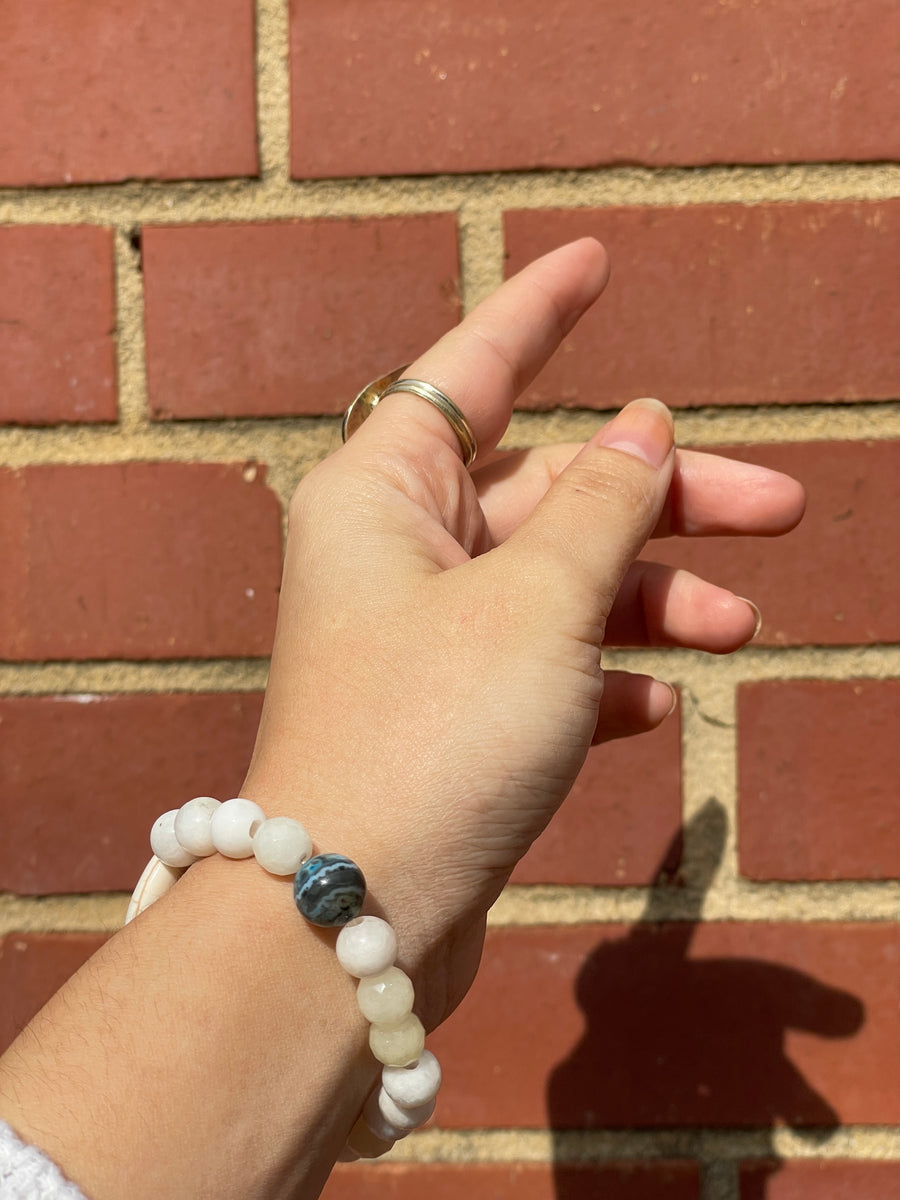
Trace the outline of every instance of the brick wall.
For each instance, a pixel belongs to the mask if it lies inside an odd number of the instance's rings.
[[[284,509],[298,477],[339,442],[335,418],[360,384],[423,348],[522,262],[565,239],[592,232],[610,247],[614,275],[606,296],[524,398],[510,435],[518,443],[580,438],[621,401],[652,392],[676,407],[679,440],[792,471],[810,490],[808,519],[782,543],[722,539],[658,549],[757,600],[765,620],[757,642],[727,661],[688,652],[618,651],[613,665],[653,671],[679,685],[680,713],[653,735],[593,750],[568,807],[527,857],[493,912],[484,968],[468,1000],[433,1040],[448,1068],[436,1125],[398,1145],[388,1162],[337,1170],[327,1199],[523,1196],[530,1200],[896,1200],[900,1195],[900,817],[898,813],[900,366],[900,93],[894,55],[900,16],[895,0],[731,0],[727,3],[561,0],[331,0],[327,5],[271,0],[4,2],[0,23],[0,1020],[2,1044],[122,918],[154,815],[194,794],[237,789],[252,745],[273,625]]]

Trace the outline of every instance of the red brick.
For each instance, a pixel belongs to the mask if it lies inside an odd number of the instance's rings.
[[[900,1200],[900,1162],[834,1161],[801,1160],[746,1164],[740,1168],[740,1200]]]
[[[897,782],[900,777],[900,743],[896,735],[900,696],[900,680],[832,682],[794,680],[743,685],[738,691],[739,798],[739,856],[741,873],[754,879],[809,880],[900,878],[900,812],[897,805]]]
[[[198,794],[226,799],[239,792],[252,752],[263,697],[258,693],[83,695],[0,698],[0,825],[5,833],[0,850],[0,889],[23,894],[132,890],[149,857],[149,829],[159,815]]]
[[[148,228],[144,234],[147,360],[151,411],[156,418],[339,413],[369,380],[416,356],[459,319],[457,229],[453,213],[406,217]]]
[[[0,422],[36,425],[72,421],[115,421],[117,413],[115,386],[115,305],[112,231],[87,227],[9,226],[0,229]]]
[[[757,645],[864,644],[900,641],[900,608],[895,601],[900,574],[900,541],[897,537],[895,514],[900,506],[900,441],[807,443],[714,448],[715,453],[758,463],[793,475],[805,485],[808,495],[807,513],[798,529],[775,540],[738,538],[676,539],[654,542],[643,556],[686,567],[754,600],[762,610],[763,626]]]
[[[12,660],[258,656],[270,651],[280,574],[280,505],[265,483],[262,467],[231,464],[132,463],[87,466],[42,466],[0,471],[0,562],[0,657]]]
[[[625,739],[594,747],[563,807],[513,873],[512,882],[609,885],[642,885],[654,882],[662,867],[670,871],[678,865],[678,846],[669,850],[679,832],[682,813],[680,725],[675,715],[656,730],[637,739]]]
[[[837,1123],[892,1124],[900,1120],[900,1052],[896,1016],[900,993],[900,940],[897,926],[874,923],[745,924],[724,922],[497,929],[489,933],[479,978],[458,1011],[431,1038],[446,1074],[437,1119],[445,1127],[607,1128],[829,1126]]]
[[[35,934],[13,933],[0,940],[0,1054],[4,1051],[18,1033],[61,986],[106,940],[103,934]]]
[[[900,201],[813,204],[705,205],[507,212],[504,219],[509,274],[556,245],[586,234],[600,238],[610,254],[612,273],[607,291],[524,396],[525,407],[570,406],[612,408],[640,395],[654,395],[674,407],[894,399],[900,392],[900,355],[893,318],[900,304]]]
[[[483,171],[635,163],[654,165],[896,159],[900,146],[894,115],[898,92],[891,49],[900,34],[897,6],[890,0],[861,0],[851,11],[815,0],[734,0],[727,4],[608,1],[560,0],[551,7],[540,0],[451,0],[439,5],[410,0],[346,0],[314,5],[291,3],[292,169],[295,177]]]
[[[416,1164],[357,1164],[336,1168],[322,1194],[322,1200],[420,1200],[425,1195],[431,1200],[495,1200],[499,1197],[514,1197],[518,1200],[594,1200],[602,1195],[603,1200],[699,1200],[699,1172],[694,1163],[655,1162],[651,1163],[596,1163],[581,1165],[525,1163],[469,1164],[440,1163]]]
[[[221,0],[213,6],[202,0],[152,0],[137,7],[126,0],[83,0],[77,6],[62,0],[36,5],[29,0],[4,0],[0,29],[4,66],[0,81],[0,186],[49,185],[141,179],[214,178],[258,173],[255,118],[254,7],[252,0]]]

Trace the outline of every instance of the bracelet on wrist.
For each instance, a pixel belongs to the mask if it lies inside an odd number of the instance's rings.
[[[433,1054],[424,1048],[425,1029],[413,1010],[415,997],[412,981],[395,963],[398,948],[396,935],[390,924],[379,917],[361,914],[366,892],[365,875],[351,859],[332,853],[314,855],[312,838],[300,822],[283,816],[267,819],[260,805],[242,796],[222,802],[210,797],[195,797],[180,808],[161,815],[151,829],[152,856],[134,891],[125,917],[126,924],[165,893],[194,862],[217,852],[230,859],[254,858],[268,872],[276,876],[294,876],[294,904],[309,922],[321,928],[340,928],[335,947],[339,963],[357,982],[357,1003],[369,1026],[369,1046],[382,1067],[381,1080],[370,1093],[339,1160],[377,1157],[431,1117],[441,1081],[441,1067]]]

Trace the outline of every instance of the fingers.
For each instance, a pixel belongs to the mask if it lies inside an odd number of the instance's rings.
[[[805,499],[802,486],[788,476],[769,469],[696,451],[677,450],[671,484],[653,536],[705,536],[729,534],[752,534],[758,536],[776,536],[792,529],[803,516]],[[580,444],[562,444],[501,455],[472,473],[493,543],[501,543],[517,528],[580,450]]]
[[[463,411],[482,453],[489,452],[504,433],[516,396],[546,362],[583,313],[601,293],[608,277],[608,259],[601,245],[587,237],[541,257],[505,283],[450,332],[410,366],[406,376],[427,381],[442,391]],[[457,437],[445,418],[427,401],[400,393],[386,397],[351,440],[387,446],[415,465],[420,460],[431,467],[434,449],[447,446],[459,453]]]
[[[620,738],[637,735],[657,727],[673,712],[677,704],[677,695],[669,685],[650,676],[617,671],[605,671],[604,676],[604,688],[599,707],[596,728],[592,740],[594,745]]]
[[[502,558],[534,563],[533,576],[550,610],[564,611],[577,622],[570,627],[577,638],[600,644],[607,618],[624,575],[658,521],[668,489],[674,462],[673,425],[669,411],[656,400],[634,400],[592,438],[552,485],[527,518],[500,549],[506,552]]]
[[[604,642],[608,645],[631,646],[678,647],[702,650],[709,653],[730,653],[750,641],[758,631],[759,613],[747,601],[686,571],[639,560],[628,569],[608,617]]]
[[[770,469],[697,451],[680,451],[676,456],[676,467],[669,493],[654,536],[663,537],[675,534],[707,536],[738,533],[760,536],[779,536],[794,528],[802,518],[805,507],[805,494],[802,485],[791,477]]]

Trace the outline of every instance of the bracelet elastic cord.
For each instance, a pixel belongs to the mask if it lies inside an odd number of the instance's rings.
[[[195,797],[180,808],[163,814],[153,825],[150,838],[153,855],[136,886],[126,913],[126,924],[167,891],[193,862],[217,852],[233,860],[254,857],[269,874],[294,877],[294,900],[299,911],[312,925],[340,929],[335,946],[338,960],[347,973],[358,980],[356,1002],[369,1024],[369,1044],[376,1059],[382,1063],[382,1075],[349,1135],[341,1161],[377,1157],[432,1116],[442,1074],[436,1057],[424,1048],[425,1030],[414,1011],[414,987],[408,976],[395,965],[398,938],[389,923],[372,915],[360,915],[366,895],[365,875],[351,859],[337,853],[313,855],[312,838],[300,823],[286,816],[267,819],[259,804],[241,797],[221,802],[211,797]]]

